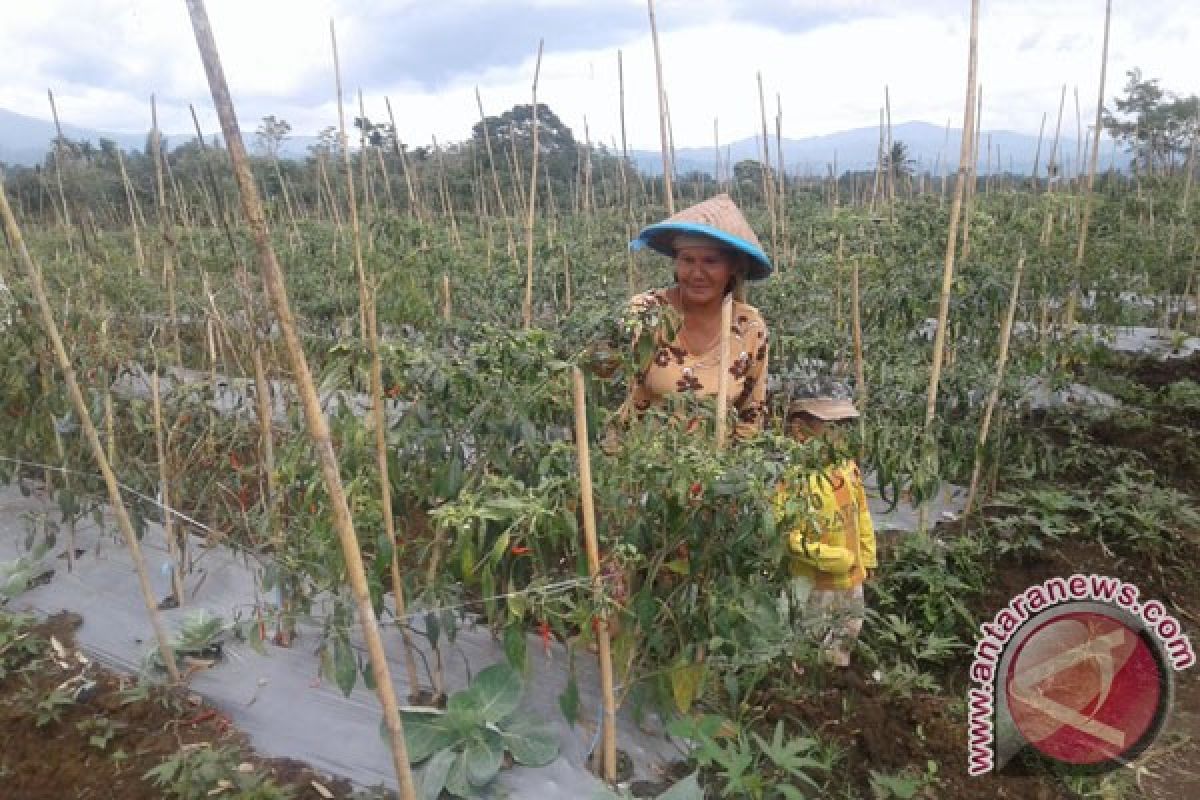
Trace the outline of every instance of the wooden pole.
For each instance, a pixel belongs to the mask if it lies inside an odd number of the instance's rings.
[[[130,552],[137,574],[142,597],[151,621],[162,660],[172,682],[178,683],[181,679],[167,632],[158,613],[157,605],[138,539],[124,503],[120,488],[91,417],[91,411],[80,388],[73,365],[67,353],[47,296],[41,269],[31,257],[11,209],[2,180],[0,180],[0,214],[10,247],[16,252],[17,258],[30,279],[30,287],[38,306],[42,328],[49,339],[76,415],[80,423],[85,438],[105,481],[110,505]]]
[[[161,139],[157,121],[157,113],[155,96],[151,95],[152,130],[150,138],[155,169],[157,208],[160,230],[163,241],[163,280],[167,293],[169,317],[172,329],[174,364],[183,366],[175,287],[176,278],[175,269],[177,246],[171,216],[166,197]]]
[[[491,143],[489,130],[479,90],[476,85],[475,91],[490,169],[494,191],[496,195],[499,211],[504,222],[507,235],[508,247],[510,257],[515,258],[517,252],[512,225],[512,221],[509,216],[499,181],[498,172]]]
[[[257,189],[250,171],[243,141],[203,0],[186,0],[199,49],[234,169],[246,218],[253,235],[267,293],[274,309],[291,363],[309,434],[318,457],[330,502],[334,526],[343,554],[382,710],[402,800],[417,800],[394,688],[371,600],[360,551],[329,430],[290,307],[283,274],[270,241]]]
[[[764,202],[767,206],[771,224],[772,260],[778,264],[780,256],[779,224],[775,200],[774,181],[771,174],[772,170],[770,156],[769,139],[765,109],[765,104],[761,71],[756,74],[760,107],[760,112],[762,131],[762,147],[761,151],[762,165],[761,173],[764,198]]]
[[[1083,201],[1084,203],[1077,246],[1064,318],[1065,325],[1069,330],[1074,324],[1080,290],[1080,284],[1088,233],[1094,202],[1093,190],[1099,149],[1099,141],[1102,129],[1102,120],[1112,2],[1107,0],[1095,125],[1089,166]]]
[[[675,211],[672,178],[674,166],[671,162],[668,139],[666,101],[661,58],[654,6],[654,0],[647,0],[656,71],[656,78],[659,114],[661,149],[663,169],[665,202],[668,215],[674,215]]]
[[[860,273],[860,265],[858,257],[852,260],[851,287],[852,296],[851,302],[853,338],[857,403],[857,407],[860,412],[865,411],[867,400],[867,390],[863,352],[863,341],[861,319]],[[841,247],[841,242],[839,238],[839,252]]]
[[[170,474],[163,428],[160,387],[157,361],[151,376],[151,388],[157,458],[159,463],[160,492],[163,509],[163,528],[171,564],[171,580],[177,606],[182,607],[185,601],[182,573],[184,566],[176,536],[174,516],[171,503]]]
[[[410,697],[418,693],[419,679],[412,642],[405,622],[406,604],[400,567],[389,474],[386,407],[382,383],[382,362],[380,354],[376,307],[374,294],[369,287],[362,251],[362,239],[352,167],[346,143],[346,133],[335,23],[330,19],[330,31],[337,93],[339,125],[347,190],[355,265],[359,289],[359,301],[364,311],[362,336],[367,341],[370,358],[370,388],[372,407],[371,425],[374,432],[378,478],[380,482],[381,510],[385,532],[391,551],[390,571],[396,614],[401,633]],[[360,92],[360,112],[365,120]],[[362,157],[366,158],[365,139]]]
[[[730,343],[732,324],[732,312],[733,296],[730,294],[725,296],[722,304],[718,382],[716,400],[716,416],[715,429],[717,450],[725,448],[727,437],[727,418],[729,387],[730,359]]]
[[[983,467],[984,451],[989,434],[992,418],[998,403],[1007,364],[1010,339],[1018,303],[1025,258],[1023,253],[1018,259],[1005,318],[1002,325],[1000,336],[1000,345],[993,385],[987,401],[976,447],[973,470],[965,506],[962,515],[964,528],[973,508]]]
[[[393,111],[390,103],[390,99],[385,96],[385,102],[393,134],[393,148],[400,159],[405,178],[406,188],[410,205],[410,209],[420,224],[424,225],[424,218],[421,201],[414,185],[411,173],[411,169],[404,149],[400,146],[399,133],[396,127]]]
[[[71,225],[71,218],[65,193],[65,186],[62,171],[63,154],[62,154],[63,136],[52,91],[48,88],[47,92],[57,133],[53,150],[57,185],[64,224],[68,229]]]
[[[1044,112],[1039,130],[1039,135],[1035,152],[1035,159],[1032,174],[1032,188],[1035,193],[1039,190],[1039,181],[1038,172],[1040,160],[1040,155],[1046,119],[1046,112]]]
[[[966,95],[959,167],[951,209],[940,296],[937,329],[935,334],[923,432],[927,439],[931,434],[936,414],[938,387],[942,368],[949,309],[949,301],[953,283],[958,227],[967,181],[971,172],[971,162],[974,157],[973,148],[973,135],[975,127],[975,107],[976,72],[978,56],[978,34],[979,0],[972,0]],[[923,504],[919,514],[918,530],[926,530],[927,506]]]
[[[543,49],[544,41],[539,39],[539,43],[532,86],[532,164],[530,176],[526,223],[526,277],[522,309],[523,329],[529,329],[532,325],[534,262],[534,233],[536,202],[539,148],[538,137],[538,116],[537,88]]]
[[[586,392],[583,375],[577,366],[572,371],[572,379],[576,443],[578,452],[584,537],[590,577],[593,583],[593,591],[597,601],[601,601],[599,552],[594,505],[586,408]],[[616,710],[609,624],[607,610],[602,610],[596,630],[604,716],[602,746],[602,769],[604,780],[611,784],[616,783]]]
[[[1063,84],[1060,97],[1060,104],[1057,119],[1055,132],[1047,165],[1047,184],[1046,191],[1050,192],[1054,191],[1056,181],[1055,179],[1059,170],[1057,161],[1058,153],[1058,146],[1060,138],[1062,117],[1065,100],[1066,85]]]

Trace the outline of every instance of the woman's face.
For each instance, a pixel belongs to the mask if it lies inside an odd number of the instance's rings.
[[[684,300],[690,305],[708,305],[720,302],[731,279],[735,273],[735,268],[730,254],[718,247],[695,246],[680,247],[676,252],[675,262],[680,292]]]

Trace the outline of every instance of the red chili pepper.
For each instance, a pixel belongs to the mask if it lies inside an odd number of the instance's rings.
[[[240,470],[242,465],[235,452],[229,452],[229,458],[230,466],[236,470]]]
[[[699,482],[694,482],[690,488],[690,494],[693,498],[698,497],[703,493],[703,485]]]
[[[519,545],[513,545],[511,548],[511,554],[519,556],[524,555],[528,555],[531,551],[530,547]]]
[[[543,644],[545,655],[550,656],[551,636],[551,630],[547,620],[542,620],[538,626],[538,632]]]

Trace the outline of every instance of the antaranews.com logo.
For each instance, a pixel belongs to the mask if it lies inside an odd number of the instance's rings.
[[[1174,695],[1174,673],[1192,666],[1197,658],[1179,622],[1156,600],[1141,602],[1138,588],[1115,577],[1077,574],[1066,578],[1051,578],[1020,593],[989,622],[982,625],[971,668],[968,696],[968,774],[976,776],[1001,768],[1027,746],[1059,762],[1105,769],[1127,764],[1143,752],[1163,730]]]

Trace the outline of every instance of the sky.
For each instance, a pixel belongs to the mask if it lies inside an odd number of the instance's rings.
[[[627,137],[630,148],[657,149],[659,136],[654,64],[647,4],[634,0],[208,0],[208,11],[245,135],[268,113],[289,121],[295,134],[312,135],[338,121],[329,22],[336,25],[348,124],[357,108],[356,90],[362,89],[368,118],[386,122],[385,96],[390,99],[402,140],[413,145],[464,140],[479,117],[476,88],[489,115],[530,101],[538,40],[545,40],[537,98],[550,106],[581,140],[621,145],[618,51],[622,54]],[[655,10],[676,147],[710,147],[716,119],[723,143],[762,131],[757,76],[760,72],[772,136],[776,111],[781,107],[784,136],[798,138],[877,124],[887,86],[893,122],[963,123],[970,0],[657,0]],[[187,104],[194,103],[206,132],[218,129],[184,0],[0,0],[0,48],[9,66],[0,76],[0,108],[49,119],[46,89],[53,89],[62,121],[104,131],[141,132],[150,126],[149,95],[156,95],[161,129],[171,133],[192,130]],[[980,55],[984,129],[1037,133],[1045,112],[1053,127],[1062,87],[1068,86],[1063,128],[1074,136],[1076,88],[1085,126],[1095,117],[1104,15],[1104,0],[981,0]],[[1114,0],[1106,96],[1110,104],[1134,66],[1181,94],[1200,93],[1194,46],[1200,39],[1200,0]]]

